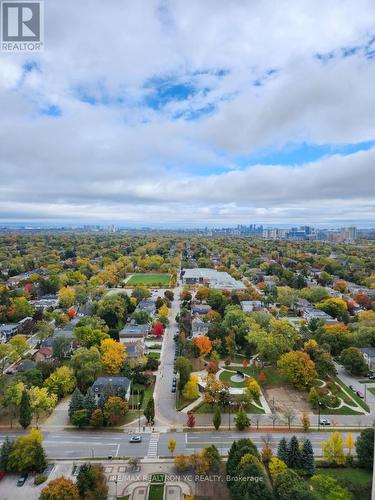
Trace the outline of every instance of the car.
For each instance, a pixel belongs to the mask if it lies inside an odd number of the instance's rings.
[[[172,386],[171,392],[174,393],[176,392],[176,386]]]
[[[368,376],[369,380],[374,380],[375,378],[375,374],[372,374]]]
[[[349,385],[349,389],[350,389],[355,392],[355,388],[351,385]]]
[[[142,442],[142,436],[140,435],[132,435],[129,440],[130,443],[138,443]]]
[[[332,424],[331,423],[328,419],[322,418],[319,419],[319,424],[324,426],[328,426]]]
[[[17,481],[17,485],[18,487],[22,487],[25,483],[28,477],[28,474],[26,473],[24,474],[23,474],[19,477]]]
[[[176,377],[173,377],[173,383],[176,383],[177,381]]]
[[[0,471],[0,482],[5,476],[5,472],[1,470]]]
[[[364,395],[361,391],[357,390],[359,391],[356,391],[357,396],[361,398],[362,399],[364,399]]]

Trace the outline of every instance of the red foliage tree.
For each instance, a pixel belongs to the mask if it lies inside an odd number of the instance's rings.
[[[196,420],[194,414],[192,412],[188,412],[187,417],[187,426],[190,428],[194,428]]]
[[[153,335],[157,337],[161,337],[163,335],[164,331],[164,327],[162,323],[158,322],[153,326],[152,332],[152,336]]]
[[[267,378],[265,373],[263,372],[261,372],[258,377],[258,381],[261,383],[262,383],[266,382]]]
[[[246,368],[247,368],[249,364],[248,360],[245,359],[242,363],[243,367]]]
[[[76,312],[74,307],[73,306],[69,308],[68,313],[70,319],[73,319],[75,316]]]

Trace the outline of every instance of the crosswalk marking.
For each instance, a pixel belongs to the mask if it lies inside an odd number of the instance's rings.
[[[158,452],[158,445],[160,433],[152,433],[150,437],[149,446],[147,456],[149,458],[157,458]]]

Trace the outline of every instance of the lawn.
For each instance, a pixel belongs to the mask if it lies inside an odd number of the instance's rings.
[[[163,500],[164,492],[164,484],[151,484],[149,488],[148,500]]]
[[[208,403],[201,403],[198,407],[194,408],[193,412],[199,414],[213,414],[215,410],[216,406]],[[249,404],[244,406],[247,413],[256,414],[265,414],[264,410],[263,410],[252,404]],[[221,415],[229,414],[228,407],[224,407],[226,408],[221,408]],[[239,408],[232,408],[231,413],[234,417],[235,416]]]
[[[127,286],[136,286],[140,285],[151,286],[168,286],[170,279],[170,274],[154,273],[149,274],[136,274],[132,275],[126,283]]]
[[[366,389],[372,394],[375,395],[375,387],[371,387],[369,388]]]
[[[150,359],[151,358],[159,360],[160,358],[160,352],[148,352],[147,355]]]
[[[272,367],[259,368],[249,367],[245,368],[240,365],[238,366],[231,366],[230,369],[236,371],[238,370],[258,380],[259,375],[262,371],[266,376],[266,380],[261,385],[265,387],[280,385],[284,384],[288,382],[287,380],[276,368]]]
[[[244,380],[245,381],[237,382],[233,382],[230,378],[236,374],[237,373],[230,371],[224,371],[220,373],[219,377],[222,382],[227,382],[229,383],[231,387],[238,388],[245,388],[246,386],[246,381],[248,380],[247,376]]]
[[[369,407],[361,398],[357,396],[357,394],[344,384],[340,379],[336,378],[336,383],[338,384],[347,391],[354,400],[360,406],[365,410],[368,412],[370,411]]]
[[[360,413],[355,411],[351,408],[347,406],[342,406],[342,407],[334,409],[328,408],[322,408],[321,411],[321,415],[363,415],[363,413]],[[314,410],[314,413],[316,414],[319,412],[316,410]]]

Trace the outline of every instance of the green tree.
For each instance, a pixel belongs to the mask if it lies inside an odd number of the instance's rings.
[[[81,409],[83,410],[78,410],[73,413],[71,419],[72,424],[77,427],[80,428],[87,426],[88,422],[88,417],[87,413],[85,409]]]
[[[66,336],[62,335],[57,337],[53,338],[52,345],[53,356],[59,360],[61,362],[68,357],[71,349],[71,343],[70,339]]]
[[[373,461],[374,439],[374,428],[369,428],[362,431],[355,444],[358,462],[359,466],[365,468],[369,470],[373,470]]]
[[[341,352],[340,361],[343,365],[351,374],[359,376],[367,374],[368,368],[363,358],[361,351],[357,348],[353,347],[348,347],[350,348],[345,349]]]
[[[154,420],[155,415],[155,411],[154,400],[152,396],[148,401],[148,402],[144,410],[144,415],[148,423],[151,424]]]
[[[315,496],[310,492],[309,488],[308,483],[303,480],[296,472],[291,469],[287,469],[276,476],[274,483],[274,494],[276,500],[315,500]]]
[[[48,392],[47,388],[32,387],[30,390],[31,407],[32,407],[33,414],[36,420],[36,424],[38,427],[39,420],[42,415],[46,413],[50,413],[57,404],[57,396]]]
[[[41,472],[46,466],[46,460],[42,444],[42,435],[38,430],[32,429],[28,435],[18,437],[14,443],[12,450],[10,453],[8,463],[9,470],[16,472],[31,472],[29,471]]]
[[[20,425],[25,429],[29,426],[32,420],[32,411],[31,406],[30,397],[27,390],[25,389],[24,388],[22,395],[20,404],[19,421]]]
[[[0,453],[0,471],[5,471],[5,472],[9,471],[8,465],[9,461],[9,457],[12,450],[13,450],[14,442],[10,440],[8,436],[6,436],[1,446]]]
[[[65,366],[61,366],[55,370],[45,382],[45,385],[51,393],[55,394],[59,399],[70,393],[74,390],[76,385],[76,381],[73,369],[69,367]]]
[[[293,468],[300,468],[302,460],[301,456],[301,452],[299,447],[299,443],[297,437],[293,435],[290,441],[288,446],[287,459],[286,464],[287,462],[288,467]]]
[[[87,412],[88,416],[90,417],[97,406],[96,401],[95,395],[92,389],[90,388],[89,388],[83,400],[83,407]]]
[[[13,424],[13,420],[17,417],[19,410],[23,392],[25,388],[24,384],[15,380],[9,383],[6,387],[4,391],[3,400],[3,406],[7,409],[10,419],[11,429]]]
[[[84,348],[80,348],[75,352],[70,361],[70,366],[73,368],[79,389],[84,392],[93,384],[103,369],[100,352],[96,347],[91,347],[90,349]]]
[[[250,421],[245,410],[244,409],[241,404],[239,409],[235,418],[235,423],[238,430],[244,430],[249,427],[250,423]]]
[[[84,397],[79,389],[80,388],[76,388],[73,393],[70,401],[69,408],[69,415],[70,419],[71,419],[74,412],[84,409]]]
[[[309,439],[305,439],[303,443],[303,444],[301,452],[301,467],[306,471],[308,475],[313,475],[315,471],[314,454],[312,445],[310,440]]]
[[[284,462],[287,463],[288,459],[288,445],[287,441],[283,436],[279,442],[277,452],[277,457]]]
[[[93,346],[99,347],[102,341],[111,337],[105,332],[99,329],[95,329],[90,326],[76,326],[73,330],[74,335],[78,342],[81,346],[89,348]]]
[[[348,490],[339,485],[336,479],[328,475],[324,474],[317,474],[312,477],[310,481],[314,492],[318,498],[323,498],[326,500],[350,500],[352,497]]]
[[[205,447],[202,451],[203,458],[206,459],[209,465],[209,469],[212,471],[213,470],[219,470],[221,461],[221,457],[219,452],[215,445],[210,445],[207,447]]]
[[[213,424],[216,430],[217,430],[220,428],[221,422],[221,414],[220,407],[218,406],[216,406],[215,411],[213,417]]]
[[[108,493],[108,488],[102,465],[98,464],[93,465],[89,463],[84,463],[81,467],[77,477],[76,485],[81,498],[100,500],[106,500]]]

